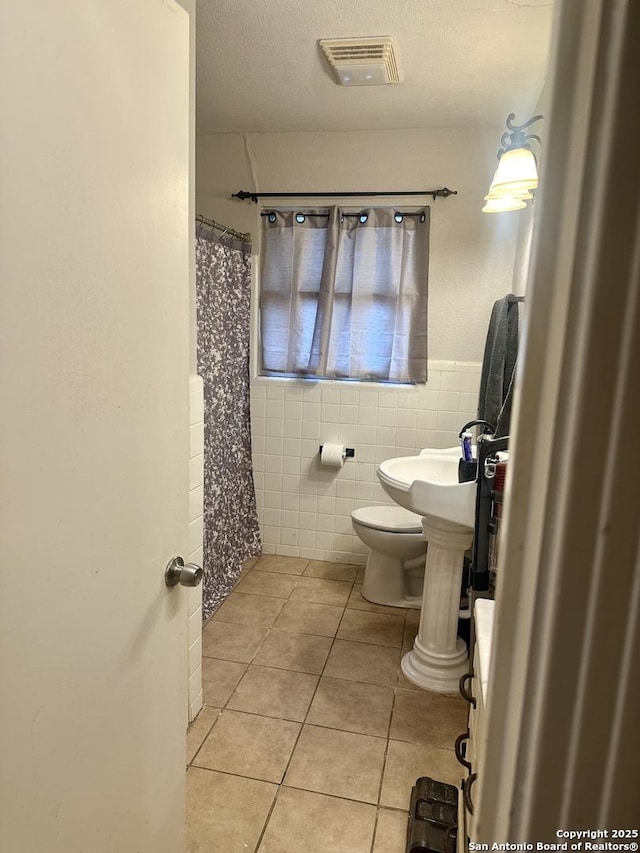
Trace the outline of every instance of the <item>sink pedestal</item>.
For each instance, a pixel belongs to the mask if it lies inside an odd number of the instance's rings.
[[[468,670],[466,642],[457,637],[458,618],[464,553],[471,545],[473,538],[473,529],[429,516],[424,516],[422,521],[424,536],[428,544],[419,632],[415,640],[413,650],[404,655],[401,665],[402,672],[409,681],[426,690],[444,693],[457,693],[459,679]]]

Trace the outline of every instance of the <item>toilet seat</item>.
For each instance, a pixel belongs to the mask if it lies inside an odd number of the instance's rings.
[[[399,506],[382,506],[373,506],[357,509],[352,512],[352,519],[362,525],[372,529],[397,533],[422,533],[422,517]]]

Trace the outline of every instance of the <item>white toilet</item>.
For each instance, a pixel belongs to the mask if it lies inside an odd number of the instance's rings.
[[[366,565],[362,596],[371,602],[388,606],[421,608],[422,604],[422,591],[427,544],[423,537],[421,517],[399,506],[367,506],[351,513],[354,532],[371,549]]]

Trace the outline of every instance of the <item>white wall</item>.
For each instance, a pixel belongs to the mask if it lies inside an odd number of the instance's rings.
[[[364,383],[323,383],[255,378],[252,383],[252,435],[258,504],[265,552],[358,562],[364,561],[365,549],[351,533],[350,512],[356,507],[387,499],[375,479],[375,465],[387,457],[412,454],[424,446],[444,447],[456,444],[459,427],[476,413],[480,365],[492,302],[511,290],[520,214],[482,215],[482,201],[494,171],[501,130],[471,129],[200,135],[197,140],[197,211],[235,229],[254,233],[254,250],[259,252],[260,206],[229,198],[239,189],[284,192],[359,190],[406,190],[447,186],[458,191],[458,196],[432,201],[429,315],[429,379],[426,387],[409,389]],[[338,474],[317,467],[318,444],[338,440],[356,449],[356,461],[348,461]],[[417,206],[425,199],[397,199],[398,204]],[[254,322],[252,345],[258,340]]]
[[[239,230],[253,232],[258,250],[260,226],[259,205],[230,199],[231,194],[241,189],[270,191],[410,190],[445,186],[458,190],[458,196],[432,201],[429,316],[429,354],[432,359],[470,361],[481,361],[491,304],[510,289],[519,214],[482,215],[482,201],[494,171],[501,130],[471,129],[455,129],[312,133],[222,134],[197,137],[197,210]],[[408,198],[403,204],[421,204],[425,199]]]

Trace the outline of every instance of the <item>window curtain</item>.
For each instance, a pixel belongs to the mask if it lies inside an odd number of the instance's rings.
[[[262,553],[257,515],[251,456],[249,377],[250,285],[251,254],[248,245],[214,233],[200,224],[196,234],[197,330],[198,373],[204,380],[204,452],[203,563],[205,571],[203,581],[203,618],[207,618],[228,595],[239,577],[244,560]]]
[[[429,231],[429,208],[407,215],[390,208],[372,208],[364,211],[335,207],[301,211],[268,211],[263,220],[260,306],[262,373],[421,383],[427,379],[427,314]]]

